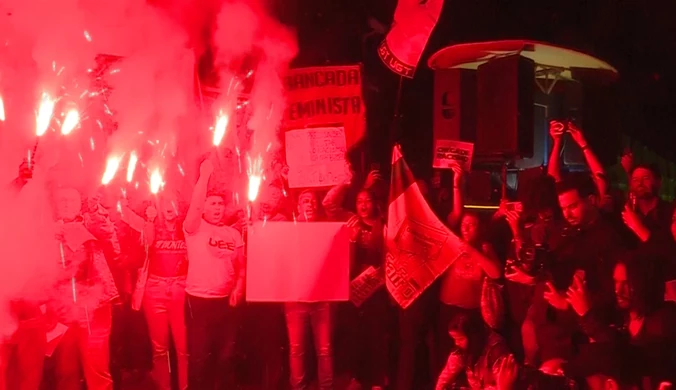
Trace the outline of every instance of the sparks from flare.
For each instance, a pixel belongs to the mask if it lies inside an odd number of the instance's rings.
[[[138,160],[138,158],[135,152],[132,152],[129,159],[126,176],[127,182],[131,183]]]
[[[150,187],[151,193],[156,194],[157,194],[164,184],[161,174],[158,169],[155,169],[152,173],[150,177]]]
[[[108,158],[108,159],[105,171],[102,178],[102,184],[105,185],[109,184],[115,176],[119,167],[120,162],[121,158],[117,156],[112,156]]]
[[[247,155],[248,164],[249,166],[247,172],[249,178],[248,193],[248,198],[251,203],[256,200],[260,187],[263,178],[262,173],[262,158],[260,155],[253,160]]]
[[[74,128],[78,125],[80,121],[80,117],[79,112],[75,109],[70,109],[66,115],[61,128],[61,132],[63,135],[67,135],[71,133]]]
[[[54,109],[55,102],[47,92],[43,92],[40,105],[38,111],[36,119],[36,135],[39,137],[43,135],[48,129],[51,121]]]
[[[219,146],[221,142],[225,135],[226,130],[229,122],[228,116],[221,111],[217,119],[216,124],[214,128],[213,143],[215,146]]]

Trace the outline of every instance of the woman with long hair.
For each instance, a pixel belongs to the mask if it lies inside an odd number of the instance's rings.
[[[388,351],[388,342],[391,311],[390,300],[386,290],[382,286],[363,299],[353,297],[353,302],[349,307],[348,314],[350,318],[351,336],[349,342],[352,347],[352,371],[355,377],[353,387],[358,383],[368,389],[382,389],[387,385]],[[352,280],[367,278],[371,275],[384,274],[384,220],[374,193],[368,189],[362,189],[358,194],[356,200],[356,213],[347,223],[350,233],[350,241],[353,247],[350,271]]]
[[[446,364],[439,377],[436,386],[436,390],[452,388],[460,378],[462,373],[466,374],[467,384],[472,390],[504,388],[509,386],[498,386],[499,376],[501,368],[505,359],[513,359],[504,340],[496,333],[486,327],[479,313],[468,312],[457,314],[448,325],[448,334],[454,341],[455,346],[449,355]]]
[[[153,350],[153,362],[152,377],[158,389],[167,390],[171,388],[169,349],[169,335],[171,334],[177,357],[179,389],[187,389],[186,331],[184,309],[186,279],[188,263],[186,246],[182,225],[182,220],[177,200],[167,195],[159,199],[160,212],[152,205],[147,207],[145,213],[145,221],[139,221],[140,217],[136,215],[129,217],[131,210],[123,210],[123,220],[133,219],[137,222],[130,222],[130,226],[143,226],[142,231],[143,242],[146,247],[147,257],[139,274],[132,300],[132,307],[137,310],[142,308],[147,322]]]

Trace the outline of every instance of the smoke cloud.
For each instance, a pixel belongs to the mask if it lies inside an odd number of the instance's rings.
[[[3,103],[5,120],[0,122],[0,295],[0,336],[10,334],[15,324],[7,308],[12,300],[23,298],[39,301],[46,287],[51,285],[59,264],[58,245],[55,241],[48,182],[76,186],[86,195],[101,191],[104,174],[112,158],[119,162],[115,173],[105,185],[107,191],[123,196],[134,191],[147,199],[154,199],[150,191],[150,176],[158,171],[169,188],[182,188],[186,182],[185,171],[196,164],[197,157],[213,150],[209,127],[221,112],[231,116],[222,148],[233,151],[231,164],[232,180],[241,199],[246,199],[246,184],[251,175],[263,177],[265,168],[279,148],[278,133],[285,103],[281,77],[298,50],[292,31],[276,22],[259,1],[153,1],[123,0],[104,2],[96,0],[5,0],[0,5],[0,97]],[[210,37],[215,55],[214,66],[218,73],[220,94],[213,104],[202,105],[195,97],[195,63],[209,43]],[[8,188],[22,160],[28,160],[33,172],[33,178],[18,195]],[[36,114],[45,95],[55,103],[46,133],[38,138]],[[66,113],[76,109],[80,119],[71,133],[65,135],[60,132]],[[127,182],[127,169],[132,152],[139,158],[131,182]],[[247,118],[240,125],[234,118]]]

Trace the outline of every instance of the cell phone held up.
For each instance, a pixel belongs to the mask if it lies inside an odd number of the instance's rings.
[[[506,210],[509,211],[514,211],[519,213],[523,212],[523,206],[522,202],[507,202],[505,205]]]

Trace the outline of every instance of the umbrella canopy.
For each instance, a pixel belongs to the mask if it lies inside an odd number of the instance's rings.
[[[449,46],[440,50],[431,56],[428,61],[428,66],[433,70],[457,68],[475,70],[481,65],[493,59],[516,54],[533,60],[536,65],[536,78],[556,78],[564,80],[585,82],[606,83],[616,81],[619,72],[611,65],[590,55],[573,50],[541,42],[522,40],[503,40],[486,42],[461,44]]]

